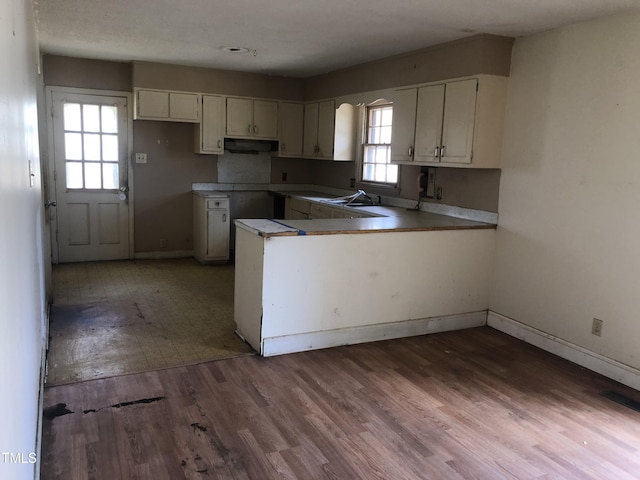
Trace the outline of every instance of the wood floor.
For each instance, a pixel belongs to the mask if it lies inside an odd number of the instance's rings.
[[[44,407],[64,402],[71,413],[44,421],[42,479],[275,479],[606,479],[627,480],[640,478],[640,413],[604,397],[603,392],[613,391],[639,401],[637,392],[486,327],[270,358],[240,357],[191,366],[47,388]]]

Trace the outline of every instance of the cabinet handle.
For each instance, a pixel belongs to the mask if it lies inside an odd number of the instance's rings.
[[[409,146],[408,150],[408,154],[409,158],[413,158],[414,154],[414,148],[413,146]]]
[[[437,146],[436,145],[434,152],[434,157],[437,158],[439,157],[440,148]]]
[[[281,150],[284,152],[286,148],[285,144],[283,142],[281,145]]]
[[[252,126],[250,123],[248,126],[248,133],[251,134],[252,132]]]
[[[443,158],[445,155],[445,147],[444,145],[440,147],[440,158]]]
[[[223,214],[222,219],[223,222],[226,222],[227,220],[227,215],[225,214]]]
[[[217,142],[217,147],[220,148],[221,148],[221,142],[220,138]]]
[[[256,134],[257,134],[258,130],[257,125],[254,125],[253,128],[253,133]]]

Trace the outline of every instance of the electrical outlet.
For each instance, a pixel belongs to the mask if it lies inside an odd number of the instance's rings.
[[[140,164],[146,164],[147,162],[147,154],[145,153],[136,153],[135,156],[135,163]]]
[[[601,336],[602,334],[603,324],[603,320],[595,318],[593,318],[592,329],[592,334],[597,336]]]

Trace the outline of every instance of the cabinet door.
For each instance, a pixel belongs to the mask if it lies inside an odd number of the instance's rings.
[[[317,138],[318,152],[317,156],[321,158],[333,158],[335,125],[335,117],[336,113],[335,106],[335,101],[328,101],[320,102],[318,108],[318,123]]]
[[[219,96],[203,95],[202,100],[202,121],[198,130],[199,136],[196,146],[198,153],[222,154],[224,146],[223,136],[224,110],[224,98]]]
[[[280,141],[279,146],[279,152],[280,156],[291,156],[298,157],[302,155],[303,151],[303,135],[304,113],[304,105],[300,103],[281,102],[279,108],[280,123],[279,136]]]
[[[139,90],[137,93],[137,117],[153,119],[169,119],[169,92],[163,91],[157,91]]]
[[[226,210],[221,209],[219,210],[207,210],[207,259],[224,259],[228,258],[229,252],[229,222],[228,215]]]
[[[309,218],[314,219],[321,219],[332,218],[333,208],[328,206],[315,203],[311,203],[309,210]]]
[[[226,101],[226,132],[227,136],[242,137],[249,137],[253,135],[252,108],[253,107],[251,99],[228,97]]]
[[[417,91],[415,88],[395,91],[393,98],[393,106],[391,152],[391,162],[405,163],[413,161],[414,139],[415,132],[416,114]]]
[[[441,162],[470,164],[472,160],[472,155],[477,89],[477,79],[447,83],[446,88],[442,137],[442,149]]]
[[[318,113],[319,107],[318,102],[304,105],[303,151],[303,155],[309,157],[315,157],[317,148],[318,120]]]
[[[440,84],[419,88],[418,92],[415,133],[415,150],[414,161],[419,162],[438,162],[442,135],[443,113],[445,98],[445,84]]]
[[[169,97],[170,108],[169,109],[169,115],[172,120],[192,122],[200,122],[200,115],[199,102],[200,98],[199,94],[179,93],[170,92]]]
[[[257,100],[253,100],[253,134],[255,138],[270,139],[277,139],[278,135],[278,131],[277,127],[278,123],[278,105],[276,101]]]

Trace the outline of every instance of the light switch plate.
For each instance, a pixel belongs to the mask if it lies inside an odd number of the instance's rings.
[[[135,156],[135,162],[138,164],[146,164],[147,162],[147,154],[145,153],[136,153]]]

